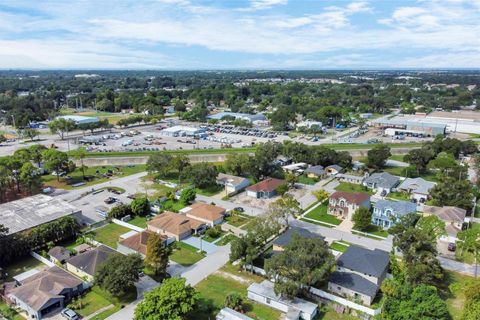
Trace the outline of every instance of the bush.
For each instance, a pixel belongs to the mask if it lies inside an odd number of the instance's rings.
[[[145,216],[149,214],[150,212],[150,205],[148,199],[144,197],[140,198],[137,198],[132,201],[130,206],[131,208],[132,213],[137,216]]]
[[[113,208],[112,208],[108,214],[108,218],[111,219],[120,219],[128,215],[133,215],[133,213],[130,206],[125,204],[122,204]]]
[[[241,296],[237,293],[231,293],[226,296],[226,297],[224,305],[227,307],[239,312],[242,312],[243,310],[243,300]]]
[[[214,226],[216,227],[211,228],[206,231],[206,235],[212,238],[217,238],[221,236],[221,231],[219,226]]]

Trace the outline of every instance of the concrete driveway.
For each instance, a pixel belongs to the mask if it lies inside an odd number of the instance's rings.
[[[142,277],[141,277],[137,283],[135,283],[135,287],[137,288],[137,298],[139,299],[143,297],[145,293],[151,290],[160,284],[154,280],[150,277],[146,275]]]
[[[211,254],[217,251],[219,249],[216,245],[201,239],[200,237],[194,237],[192,236],[182,240],[180,241],[194,247],[200,250],[204,250],[207,254]]]

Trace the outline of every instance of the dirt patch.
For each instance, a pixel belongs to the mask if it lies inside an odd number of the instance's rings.
[[[225,278],[227,278],[235,280],[235,281],[249,285],[254,282],[252,280],[248,280],[244,278],[227,272],[221,271],[216,271],[215,274],[217,274]]]

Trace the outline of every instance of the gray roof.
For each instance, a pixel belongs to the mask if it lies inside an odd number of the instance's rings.
[[[376,208],[382,211],[387,210],[385,209],[390,209],[395,213],[398,215],[405,215],[409,213],[416,212],[416,204],[408,201],[397,201],[391,200],[381,199],[372,205]]]
[[[334,164],[332,165],[330,165],[325,168],[330,169],[334,169],[338,171],[342,171],[343,169],[344,168],[338,165]]]
[[[400,181],[399,177],[393,175],[387,172],[381,172],[379,173],[374,173],[365,179],[365,183],[370,184],[376,184],[376,187],[386,188],[390,189],[395,187],[399,182]]]
[[[388,267],[389,261],[389,253],[385,251],[377,249],[371,250],[360,247],[353,245],[351,245],[339,258],[337,261],[338,266],[362,273],[365,273],[372,276],[377,277],[381,276],[385,271]]]
[[[356,292],[361,293],[374,298],[378,290],[378,286],[374,283],[357,274],[349,272],[340,272],[336,271],[331,274],[329,281],[340,286],[351,290]]]
[[[325,173],[324,167],[320,165],[315,165],[317,166],[311,166],[305,170],[305,173],[312,173],[317,175],[321,175]]]
[[[54,247],[48,251],[48,255],[60,261],[63,261],[69,258],[71,254],[71,252],[67,249],[61,246],[56,246]]]
[[[313,314],[316,312],[317,306],[316,304],[297,297],[291,299],[287,299],[275,294],[274,289],[274,283],[265,279],[262,283],[253,283],[248,287],[248,291],[253,293],[270,299],[278,302],[282,304],[309,314]]]
[[[428,181],[422,178],[418,177],[419,178],[407,178],[399,185],[398,189],[400,189],[409,192],[424,194],[428,194],[430,189],[432,189],[436,184],[436,183]]]
[[[220,310],[216,317],[216,320],[253,320],[253,319],[249,317],[230,308],[224,307],[224,308]]]
[[[247,180],[249,184],[249,180],[246,178],[232,175],[221,173],[219,173],[216,179],[217,181],[217,183],[221,183],[225,185],[225,184],[229,185],[236,186],[242,183],[246,180]]]
[[[248,119],[250,121],[263,121],[267,120],[266,116],[265,115],[261,113],[251,114],[244,113],[226,112],[222,112],[218,113],[207,116],[208,119],[215,119],[220,120],[225,117],[228,116],[236,118],[244,119]]]
[[[290,228],[273,241],[273,245],[281,246],[282,247],[286,246],[291,241],[292,237],[295,233],[302,237],[307,238],[320,238],[324,239],[325,238],[317,234],[313,233],[306,229],[295,227],[290,227]]]
[[[66,216],[81,212],[81,211],[69,203],[56,197],[55,198],[47,195],[40,194],[11,202],[0,204],[0,222],[9,229],[9,234],[13,234],[22,231],[53,221]]]
[[[100,266],[100,265],[104,263],[111,254],[116,253],[116,251],[104,245],[101,245],[96,248],[92,250],[87,251],[83,253],[73,257],[66,261],[66,262],[75,267],[92,276],[93,276]]]
[[[461,208],[450,206],[439,207],[433,206],[427,206],[427,205],[422,208],[424,213],[436,215],[438,217],[442,220],[448,223],[455,222],[460,223],[464,222],[466,215],[466,210]]]

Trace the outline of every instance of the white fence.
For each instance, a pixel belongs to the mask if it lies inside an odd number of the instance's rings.
[[[144,229],[126,222],[116,219],[112,219],[113,224],[114,223],[130,229],[135,231],[140,232],[144,231]]]
[[[381,312],[381,308],[376,309],[372,309],[345,299],[337,296],[318,289],[316,288],[310,287],[310,292],[315,295],[320,297],[337,303],[350,308],[361,312],[371,316],[375,316],[380,314]]]
[[[43,263],[51,267],[55,266],[55,263],[32,251],[31,250],[30,255],[33,257]]]

